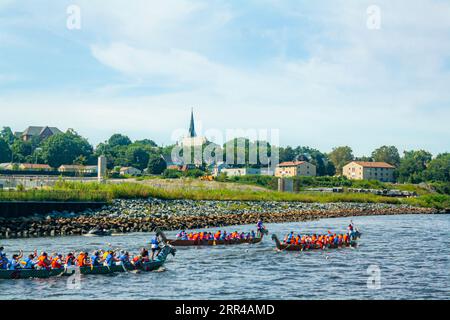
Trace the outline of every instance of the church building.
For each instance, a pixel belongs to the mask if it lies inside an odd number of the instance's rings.
[[[193,110],[191,112],[191,116],[189,130],[188,135],[183,138],[181,143],[183,147],[197,147],[202,146],[208,142],[205,136],[197,136],[195,129]]]

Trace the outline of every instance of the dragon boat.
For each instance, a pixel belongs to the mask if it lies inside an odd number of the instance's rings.
[[[268,230],[264,229],[260,231],[261,237],[257,237],[248,239],[234,239],[224,240],[220,239],[216,240],[215,239],[205,240],[193,240],[171,239],[165,239],[165,242],[173,246],[187,247],[192,246],[205,246],[228,245],[251,244],[256,244],[261,242],[264,236],[268,234]]]
[[[55,269],[27,269],[5,270],[0,270],[0,279],[18,279],[41,278],[47,278],[61,276],[70,276],[78,272],[83,275],[94,274],[111,274],[121,272],[138,271],[142,271],[146,272],[156,270],[163,266],[169,254],[175,255],[176,249],[167,243],[161,250],[158,256],[152,261],[141,263],[135,265],[130,263],[110,266],[95,266],[75,267]]]
[[[357,231],[354,236],[348,243],[344,243],[340,245],[328,244],[323,247],[315,244],[311,244],[307,245],[303,244],[294,244],[282,243],[275,234],[272,235],[272,239],[275,243],[278,250],[283,251],[301,251],[318,250],[335,249],[349,247],[357,247],[357,240],[361,237],[361,233]]]

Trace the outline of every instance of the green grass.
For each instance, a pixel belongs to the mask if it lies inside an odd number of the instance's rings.
[[[81,201],[89,201],[100,202],[109,201],[110,199],[108,194],[104,192],[87,193],[74,190],[56,190],[40,189],[38,190],[16,191],[0,191],[0,202],[11,201]]]
[[[109,201],[113,199],[132,199],[152,197],[162,199],[218,200],[253,201],[276,201],[318,203],[340,202],[359,203],[373,203],[406,204],[423,207],[430,207],[442,209],[450,209],[450,196],[446,195],[434,194],[423,195],[415,198],[399,198],[379,196],[372,194],[350,193],[319,193],[315,192],[283,193],[269,190],[265,191],[225,189],[213,189],[201,187],[197,188],[181,187],[166,189],[149,186],[143,184],[126,182],[114,184],[67,182],[60,181],[51,189],[23,191],[6,191],[0,192],[0,201],[12,200],[33,201]]]

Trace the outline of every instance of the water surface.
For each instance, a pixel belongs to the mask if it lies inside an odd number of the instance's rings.
[[[80,289],[68,287],[66,278],[5,280],[0,280],[0,299],[192,299],[450,299],[450,215],[397,215],[390,216],[356,217],[352,219],[364,234],[357,249],[350,248],[324,251],[298,252],[277,252],[270,236],[257,245],[222,246],[191,248],[179,248],[175,257],[169,256],[163,271],[146,273],[124,273],[112,275],[81,275]],[[61,252],[89,250],[112,247],[137,252],[144,244],[148,244],[152,234],[141,233],[100,238],[72,237],[0,240],[7,251],[12,252],[22,248],[26,253],[35,249]],[[268,229],[280,237],[291,230],[305,232],[324,232],[328,230],[344,232],[349,218],[336,218],[300,223],[268,224]],[[380,269],[380,288],[375,290],[377,282],[368,287],[368,270],[370,266]],[[248,231],[255,226],[226,227],[227,231]],[[175,232],[168,232],[172,237]]]

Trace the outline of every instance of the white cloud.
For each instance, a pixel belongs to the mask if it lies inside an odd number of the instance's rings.
[[[448,127],[450,95],[447,88],[450,78],[449,70],[444,66],[450,55],[450,18],[450,4],[436,1],[376,1],[381,9],[382,30],[372,31],[366,28],[366,9],[370,2],[333,1],[320,6],[293,1],[254,3],[256,18],[258,5],[264,6],[286,20],[286,24],[279,22],[261,30],[257,29],[262,24],[250,25],[250,31],[243,33],[240,25],[248,13],[239,6],[222,1],[199,1],[177,0],[159,1],[137,0],[125,4],[119,0],[94,2],[83,0],[78,2],[82,10],[84,42],[98,62],[118,72],[118,77],[76,100],[60,95],[39,94],[36,99],[45,111],[57,110],[62,104],[69,108],[64,112],[68,120],[59,120],[63,126],[79,128],[99,140],[117,129],[131,135],[169,137],[172,129],[186,126],[186,114],[193,105],[206,127],[229,128],[263,127],[280,128],[283,143],[311,145],[327,150],[338,144],[349,144],[362,154],[382,144],[397,144],[399,148],[430,147],[434,152],[447,151],[445,141],[450,140],[450,131]],[[258,34],[265,40],[282,47],[281,54],[273,54],[254,65],[246,65],[260,52],[243,52],[238,63],[223,57],[235,56],[237,40],[250,41]],[[26,106],[29,100],[12,95],[6,102],[21,110],[29,110],[36,122],[45,121],[45,117]],[[126,93],[145,86],[155,86],[163,90],[137,96]],[[302,42],[303,55],[289,52],[293,39]],[[14,119],[14,108],[5,114]],[[303,28],[296,31],[293,19]],[[51,23],[60,23],[55,17]]]

